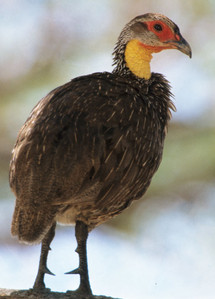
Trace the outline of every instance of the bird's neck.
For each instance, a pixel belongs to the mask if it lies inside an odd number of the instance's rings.
[[[151,75],[150,64],[152,57],[152,53],[161,52],[162,48],[152,46],[148,46],[143,44],[139,41],[135,39],[131,40],[126,44],[123,44],[121,40],[119,39],[114,50],[113,54],[114,56],[113,61],[113,65],[116,65],[112,73],[116,73],[122,76],[130,76],[132,73],[136,78],[146,80],[150,79]]]
[[[125,59],[126,65],[134,75],[140,78],[143,78],[147,80],[150,79],[151,75],[150,64],[152,57],[152,53],[153,53],[152,49],[147,48],[142,45],[138,40],[132,40],[127,43],[125,50]]]

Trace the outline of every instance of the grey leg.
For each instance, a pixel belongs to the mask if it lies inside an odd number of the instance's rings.
[[[55,233],[56,222],[54,222],[54,223],[49,230],[42,241],[40,259],[38,272],[33,287],[34,290],[44,290],[45,288],[44,278],[45,274],[55,275],[47,268],[47,259],[48,253],[51,248],[50,249],[50,245],[54,237]]]
[[[78,253],[79,257],[79,267],[76,269],[70,272],[66,273],[67,274],[79,274],[80,276],[80,283],[79,288],[75,291],[78,293],[87,295],[91,295],[92,293],[89,281],[88,269],[87,260],[87,248],[86,248],[88,233],[88,229],[87,225],[83,222],[81,221],[77,221],[76,224],[75,230],[75,234],[78,246],[77,247],[76,252]]]

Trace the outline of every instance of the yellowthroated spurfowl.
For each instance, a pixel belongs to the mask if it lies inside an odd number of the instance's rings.
[[[182,36],[177,25],[163,15],[150,13],[136,17],[130,21],[123,29],[116,44],[113,54],[115,67],[112,73],[104,72],[78,77],[52,91],[38,103],[21,129],[14,148],[10,168],[10,185],[16,197],[16,204],[12,224],[12,235],[18,235],[19,240],[28,243],[42,242],[39,270],[33,288],[38,291],[45,289],[44,274],[51,274],[46,265],[49,247],[54,235],[56,222],[67,224],[75,224],[75,232],[78,246],[76,251],[79,255],[79,268],[68,273],[80,274],[80,285],[77,292],[85,295],[92,294],[88,276],[86,245],[88,233],[95,227],[120,213],[130,205],[132,201],[141,198],[149,186],[153,175],[160,165],[167,127],[174,105],[171,100],[170,86],[164,75],[150,72],[150,62],[152,54],[167,49],[177,49],[191,57],[191,48]]]

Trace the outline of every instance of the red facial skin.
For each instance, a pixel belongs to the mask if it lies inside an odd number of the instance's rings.
[[[164,42],[170,40],[175,40],[175,33],[170,29],[168,25],[161,21],[149,21],[144,23],[148,26],[148,30],[152,31],[153,33],[157,35],[161,42]],[[162,31],[158,31],[153,27],[157,24],[158,24],[162,27]]]
[[[170,29],[168,25],[161,21],[149,21],[144,23],[147,25],[149,31],[150,31],[157,35],[157,36],[161,42],[176,41],[180,41],[181,39],[181,37]],[[153,52],[159,52],[162,50],[167,49],[171,49],[176,48],[176,46],[172,44],[167,44],[163,46],[151,46],[140,43],[143,47],[148,49],[152,51]],[[161,32],[157,30],[153,27],[157,24],[159,24],[162,28]]]

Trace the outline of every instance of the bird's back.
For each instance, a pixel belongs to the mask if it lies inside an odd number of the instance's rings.
[[[103,222],[117,214],[131,204],[132,200],[140,198],[144,193],[149,185],[152,177],[160,163],[167,123],[170,117],[170,110],[173,106],[168,83],[161,74],[152,74],[151,80],[137,80],[132,77],[121,77],[116,74],[108,73],[97,73],[87,76],[79,77],[64,85],[55,89],[39,102],[20,131],[13,153],[10,169],[10,184],[17,198],[12,227],[12,233],[18,235],[21,240],[30,242],[39,241],[50,227],[54,218],[62,222],[69,223],[79,220],[83,221],[91,228]]]

